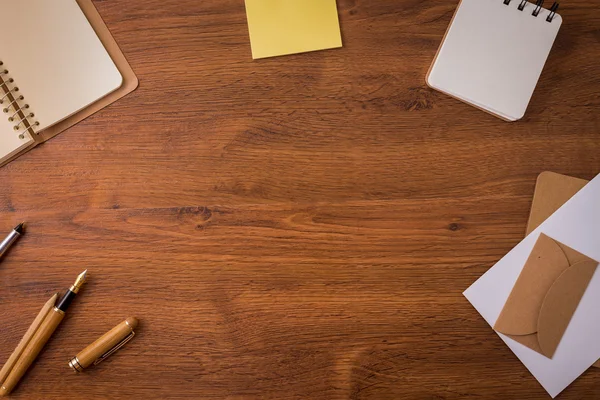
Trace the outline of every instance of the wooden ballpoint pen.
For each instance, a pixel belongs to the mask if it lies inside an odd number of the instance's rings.
[[[40,325],[53,307],[55,306],[59,295],[56,292],[44,305],[13,352],[0,371],[0,385],[4,382],[8,375],[12,370],[15,364],[19,359],[24,349],[29,343],[31,339],[38,329]]]
[[[37,357],[64,317],[66,311],[73,300],[86,280],[87,269],[78,276],[75,282],[66,292],[51,310],[47,314],[23,350],[20,356],[6,378],[1,384],[0,391],[0,396],[6,396],[12,391]]]

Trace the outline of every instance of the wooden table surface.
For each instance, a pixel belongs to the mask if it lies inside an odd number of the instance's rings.
[[[549,399],[547,394],[460,293],[523,238],[537,174],[550,170],[589,179],[600,171],[600,2],[571,0],[561,5],[563,24],[524,120],[510,124],[427,88],[424,78],[455,8],[456,1],[338,0],[344,45],[341,49],[252,61],[243,0],[97,0],[96,5],[140,79],[140,89],[0,170],[0,219],[4,232],[21,220],[29,222],[27,234],[0,264],[0,363],[5,361],[44,302],[53,292],[66,289],[86,267],[91,278],[57,332],[14,393],[14,399],[114,398],[118,399]],[[130,315],[142,320],[136,338],[112,358],[78,376],[71,372],[66,362],[87,344]],[[560,399],[591,399],[600,397],[600,370],[590,370],[561,394]]]

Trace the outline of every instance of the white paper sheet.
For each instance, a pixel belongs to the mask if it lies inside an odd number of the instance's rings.
[[[465,296],[491,326],[495,323],[531,251],[541,232],[566,245],[596,260],[600,260],[600,174],[583,189],[464,292]],[[552,397],[556,396],[600,358],[600,272],[598,267],[558,347],[553,359],[549,359],[501,334],[498,334]]]

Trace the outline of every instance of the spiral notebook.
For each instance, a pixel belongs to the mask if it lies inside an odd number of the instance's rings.
[[[550,9],[542,8],[543,0],[533,4],[523,0],[461,0],[427,75],[427,84],[433,88],[508,121],[516,121],[523,117],[538,81],[562,22],[561,16],[556,13],[559,3],[554,3]]]
[[[5,18],[0,26],[0,32],[19,32],[14,41],[8,40],[0,41],[0,109],[0,165],[8,162],[36,145],[45,141],[131,91],[137,87],[137,80],[90,0],[4,0],[3,5],[3,16],[27,16],[16,18]]]

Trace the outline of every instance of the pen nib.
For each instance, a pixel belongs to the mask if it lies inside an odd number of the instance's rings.
[[[71,289],[74,293],[78,293],[79,290],[82,285],[86,282],[87,270],[87,269],[80,274],[79,274],[76,280]]]
[[[20,234],[22,234],[24,229],[25,223],[26,222],[22,222],[14,228],[14,232],[15,231]]]

